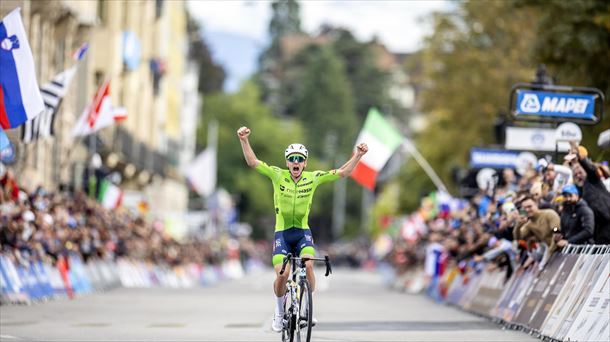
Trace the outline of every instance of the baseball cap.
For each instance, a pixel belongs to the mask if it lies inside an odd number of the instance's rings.
[[[579,192],[577,187],[573,184],[567,184],[569,185],[565,185],[562,189],[562,194],[568,193],[566,194],[572,194],[579,195]]]

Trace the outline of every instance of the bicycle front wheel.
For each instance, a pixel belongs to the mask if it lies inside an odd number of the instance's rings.
[[[293,312],[292,300],[289,291],[285,297],[285,305],[284,324],[282,332],[282,342],[293,342],[296,329],[296,324],[297,322],[296,317],[296,313]]]
[[[313,302],[311,293],[311,289],[307,280],[303,280],[300,284],[299,309],[299,321],[297,335],[297,342],[310,342],[311,336],[312,325],[313,309]]]

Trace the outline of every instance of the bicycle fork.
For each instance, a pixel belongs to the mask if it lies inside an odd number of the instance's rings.
[[[300,288],[297,285],[294,280],[289,280],[287,284],[288,290],[287,296],[286,300],[290,300],[291,305],[289,305],[288,311],[284,314],[283,323],[286,328],[288,325],[288,320],[292,318],[297,316],[299,312],[299,303],[298,301]]]

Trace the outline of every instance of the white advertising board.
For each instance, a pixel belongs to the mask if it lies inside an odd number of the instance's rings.
[[[506,129],[506,135],[505,148],[509,150],[519,150],[542,151],[556,151],[556,129],[534,128],[508,127]],[[568,142],[560,142],[557,147],[559,152],[568,152],[570,147]]]

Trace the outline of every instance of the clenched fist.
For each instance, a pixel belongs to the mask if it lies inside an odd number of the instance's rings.
[[[237,134],[240,140],[246,140],[250,134],[251,132],[252,131],[248,128],[244,126],[242,126],[237,130]]]
[[[362,156],[368,152],[368,147],[366,143],[361,143],[357,145],[357,147],[356,151],[358,156]]]

